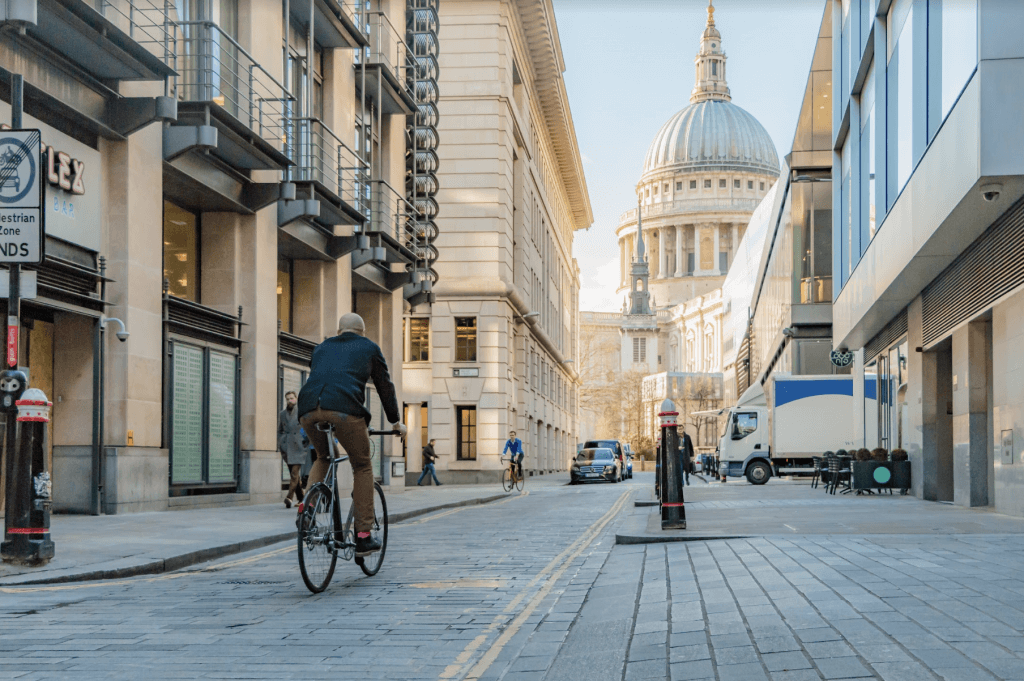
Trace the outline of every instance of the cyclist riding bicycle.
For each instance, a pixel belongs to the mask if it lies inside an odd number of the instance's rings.
[[[502,455],[511,452],[511,463],[516,464],[518,477],[522,478],[523,474],[522,469],[522,462],[524,455],[523,445],[521,440],[516,437],[516,431],[510,431],[509,438],[506,443]]]
[[[401,419],[394,387],[385,358],[379,346],[371,340],[364,337],[365,323],[357,313],[347,313],[340,318],[337,336],[327,339],[313,350],[309,377],[298,395],[298,411],[301,423],[316,450],[317,458],[309,474],[309,487],[324,479],[333,455],[325,432],[315,427],[316,423],[327,422],[333,426],[335,437],[348,455],[353,472],[354,483],[353,498],[357,556],[364,556],[380,550],[381,546],[370,534],[374,518],[374,483],[368,431],[371,415],[364,405],[367,381],[372,380],[393,430],[398,430],[404,440],[407,430]]]

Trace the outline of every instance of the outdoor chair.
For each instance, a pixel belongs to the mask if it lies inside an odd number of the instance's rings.
[[[813,473],[811,483],[811,488],[817,488],[821,478],[822,468],[822,457],[812,457],[813,467]]]
[[[849,493],[852,489],[851,480],[851,475],[852,471],[850,463],[853,460],[849,457],[842,457],[834,456],[829,459],[830,493],[834,495],[837,489],[841,487],[841,494]]]

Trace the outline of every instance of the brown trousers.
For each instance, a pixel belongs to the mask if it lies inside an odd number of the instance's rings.
[[[373,483],[374,479],[371,460],[369,436],[365,420],[359,417],[318,408],[301,417],[300,422],[316,451],[317,459],[309,474],[308,487],[325,479],[333,447],[327,442],[327,433],[315,428],[316,423],[325,421],[333,424],[335,437],[348,455],[353,472],[354,482],[353,499],[355,532],[369,532],[372,528],[374,517],[373,497],[374,493]]]
[[[301,487],[301,465],[295,464],[293,465],[288,465],[290,476],[290,480],[288,492],[285,499],[293,499],[297,502],[302,501],[303,495],[303,491]]]

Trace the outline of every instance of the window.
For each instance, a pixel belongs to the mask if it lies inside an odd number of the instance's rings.
[[[409,339],[409,351],[407,361],[414,362],[424,362],[429,361],[429,335],[430,319],[426,317],[414,317],[408,319]]]
[[[909,178],[913,167],[915,154],[914,77],[914,0],[896,0],[889,9],[888,18],[886,83],[888,100],[887,115],[887,172],[886,205],[889,210]]]
[[[762,180],[759,184],[759,189],[762,191],[766,190],[765,189],[765,184]]]
[[[633,338],[633,363],[641,363],[646,362],[646,338]]]
[[[277,283],[277,307],[280,330],[288,333],[292,333],[292,279],[293,275],[292,260],[278,256]]]
[[[705,179],[704,182],[704,188],[710,189],[712,185],[712,181],[709,179]]]
[[[940,59],[932,59],[929,68],[928,90],[930,102],[929,109],[929,140],[951,110],[977,65],[977,0],[929,0],[928,10],[929,42],[928,48],[929,54],[941,54]]]
[[[728,269],[728,252],[719,252],[719,270],[725,273]]]
[[[691,189],[696,189],[697,187],[697,181],[695,180],[690,180],[689,187]]]
[[[683,182],[679,181],[677,182],[676,183],[676,188],[675,186],[676,191],[681,191],[682,189],[682,183]]]
[[[168,201],[164,201],[163,234],[164,249],[163,266],[163,277],[169,284],[169,294],[199,303],[198,266],[199,221],[198,216]]]
[[[720,179],[719,182],[719,188],[726,188],[726,182],[728,182],[724,179]]]
[[[712,75],[717,75],[717,63],[716,61],[712,61],[711,65],[712,69]]]
[[[668,193],[669,191],[670,185],[667,183],[665,183],[663,189],[665,193]]]
[[[656,186],[654,188],[654,194],[657,195],[659,194],[659,188],[660,187]]]
[[[749,181],[748,179],[747,185],[747,189],[749,190],[753,190],[754,186],[754,185],[753,181]]]
[[[876,230],[875,190],[876,169],[875,165],[876,149],[875,90],[874,63],[872,62],[861,94],[860,109],[861,128],[860,133],[860,167],[859,171],[861,194],[860,230],[861,234],[861,254],[865,251]]]
[[[476,460],[476,406],[456,406],[456,426],[457,436],[456,451],[458,460]]]
[[[649,198],[650,196],[650,188],[647,188],[645,191],[645,197]]]
[[[473,317],[455,317],[456,327],[456,354],[455,361],[466,362],[475,362],[477,357],[477,320]]]
[[[421,445],[424,446],[429,442],[429,416],[428,403],[421,403],[420,412],[421,436]]]
[[[745,438],[748,435],[756,431],[757,427],[757,412],[750,413],[740,413],[735,415],[733,421],[733,426],[732,439],[737,440]]]
[[[842,168],[840,216],[840,231],[841,237],[839,245],[840,271],[840,287],[844,286],[855,264],[859,260],[859,234],[855,235],[852,230],[852,197],[851,164],[852,146],[851,141],[852,135],[848,135],[841,151]],[[856,260],[853,255],[855,250],[858,255]]]
[[[741,180],[735,178],[734,183],[734,188],[736,189],[740,189],[741,187]]]

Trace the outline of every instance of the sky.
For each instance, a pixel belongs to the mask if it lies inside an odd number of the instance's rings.
[[[576,232],[573,250],[581,270],[580,310],[619,311],[623,300],[615,291],[618,281],[618,249],[615,232],[621,214],[635,205],[635,189],[649,145],[663,124],[676,112],[688,105],[694,77],[693,62],[706,21],[707,0],[553,0],[566,70],[564,75],[594,216],[592,228]],[[727,76],[733,103],[752,113],[772,136],[781,159],[791,147],[796,121],[826,0],[715,0],[715,19],[728,60]]]

